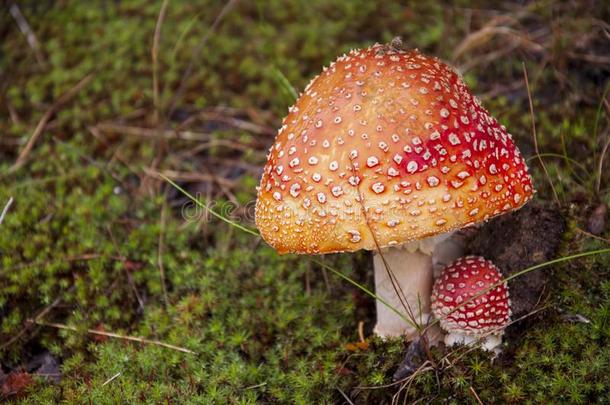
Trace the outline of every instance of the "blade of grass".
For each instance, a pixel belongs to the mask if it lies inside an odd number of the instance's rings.
[[[532,97],[525,62],[522,62],[523,71],[526,87],[528,97],[530,114],[531,120],[532,134],[535,152],[538,158],[540,154],[538,146],[535,118]],[[557,205],[561,205],[561,203],[552,181],[543,160],[540,157],[539,160],[540,164],[545,174],[553,192]]]
[[[109,332],[93,329],[85,329],[83,330],[89,334],[136,342],[147,345],[154,345],[189,354],[197,354],[197,353],[189,349],[160,341],[143,338],[138,336],[122,335],[117,333]],[[38,325],[75,332],[79,332],[78,328],[59,323],[45,322],[39,319],[32,319],[28,322]]]
[[[403,314],[380,297],[378,296],[363,285],[359,283],[335,269],[327,265],[323,262],[317,259],[309,259],[314,263],[330,271],[334,274],[355,286],[361,290],[368,295],[374,298],[391,310],[396,313],[399,317],[412,326],[416,329],[416,325],[411,321]]]
[[[595,162],[597,159],[597,140],[598,134],[599,124],[604,103],[610,89],[610,81],[606,86],[603,93],[597,109],[595,121],[594,125],[593,142],[593,161]]]
[[[372,226],[371,226],[364,203],[364,199],[361,198],[360,205],[367,227],[370,232],[375,245],[377,254],[380,256],[387,274],[390,280],[395,293],[407,316],[410,320],[409,324],[415,328],[419,332],[423,331],[416,318],[404,292],[396,276],[390,267],[385,257],[379,244]],[[353,173],[357,173],[357,167],[352,165],[350,169]],[[360,184],[358,184],[358,195],[363,195]]]
[[[605,156],[606,153],[610,145],[610,137],[608,137],[608,139],[605,143],[600,156],[599,160],[597,173],[596,178],[596,183],[595,187],[596,195],[600,193],[601,184],[601,180],[603,171],[603,164]]]
[[[294,87],[282,72],[278,68],[274,66],[272,72],[274,76],[280,85],[285,95],[290,99],[286,100],[291,104],[295,102],[298,97],[298,93]]]
[[[562,257],[538,264],[538,265],[531,266],[525,269],[515,273],[509,276],[503,280],[507,282],[520,276],[528,273],[535,270],[555,264],[583,257],[606,253],[610,253],[610,248],[605,248],[592,251],[583,252],[567,256]],[[494,289],[497,285],[493,287]]]
[[[161,113],[159,90],[159,76],[158,57],[160,45],[161,30],[166,13],[169,0],[164,0],[161,6],[158,16],[155,28],[151,53],[152,70],[153,92],[154,118],[155,125],[159,122],[159,117]]]
[[[561,154],[553,153],[541,153],[538,155],[531,156],[527,158],[526,157],[526,162],[530,162],[531,160],[538,159],[539,157],[543,158],[547,157],[551,157],[561,159],[567,161],[576,166],[586,173],[589,176],[591,176],[590,172],[587,169],[583,164],[573,159]]]
[[[173,181],[158,171],[157,174],[190,199],[202,208],[215,217],[238,229],[257,237],[261,235],[257,232],[225,217],[210,208],[205,204],[193,196]]]
[[[15,199],[11,196],[0,214],[0,225],[1,225],[14,200]]]
[[[181,32],[173,47],[172,53],[171,61],[176,61],[178,52],[182,46],[183,43],[187,35],[195,25],[198,21],[202,13],[203,12],[199,12],[192,17]]]

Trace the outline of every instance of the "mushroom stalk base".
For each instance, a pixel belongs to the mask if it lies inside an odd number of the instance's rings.
[[[444,341],[447,346],[452,346],[456,344],[460,344],[472,346],[478,345],[483,349],[495,353],[496,355],[501,352],[502,336],[498,334],[489,334],[485,336],[479,336],[458,332],[452,332],[445,335]]]
[[[385,248],[381,254],[374,253],[375,283],[376,295],[398,311],[411,321],[421,326],[421,330],[427,325],[430,317],[430,297],[433,280],[432,261],[432,256],[418,251],[410,252],[406,248]],[[408,340],[412,340],[421,333],[378,299],[376,303],[377,315],[377,323],[373,332],[382,338],[395,337],[406,335]],[[428,340],[431,345],[436,344],[441,337],[440,329],[433,327],[428,329]]]

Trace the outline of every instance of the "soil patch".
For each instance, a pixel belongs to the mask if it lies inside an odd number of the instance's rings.
[[[560,245],[565,228],[565,222],[561,213],[555,208],[544,207],[538,204],[530,204],[519,211],[493,219],[475,234],[469,244],[471,253],[482,256],[493,261],[501,270],[504,276],[509,276],[528,267],[553,259]],[[548,269],[541,269],[525,274],[510,281],[509,285],[513,315],[513,319],[517,318],[531,312],[540,300],[550,276]]]

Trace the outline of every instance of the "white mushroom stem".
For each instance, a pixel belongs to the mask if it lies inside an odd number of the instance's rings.
[[[375,282],[376,295],[380,297],[385,303],[378,300],[376,304],[377,314],[377,322],[374,331],[381,338],[395,337],[406,335],[408,340],[414,340],[430,321],[430,298],[433,281],[433,253],[442,257],[442,261],[452,260],[463,253],[454,244],[450,244],[445,240],[452,234],[448,233],[438,236],[411,243],[398,247],[388,248],[374,254]],[[428,341],[433,345],[442,339],[442,333],[438,327],[428,328]],[[418,328],[401,318],[392,308],[396,309],[411,322],[418,325]]]
[[[418,336],[419,332],[413,325],[407,322],[387,305],[397,310],[411,322],[424,326],[428,321],[430,313],[430,293],[433,281],[432,256],[418,251],[410,252],[404,247],[383,249],[381,254],[375,253],[374,257],[375,279],[375,294],[386,302],[382,303],[379,299],[376,304],[377,314],[377,322],[374,331],[377,335],[383,338],[405,335],[411,340]]]
[[[448,233],[446,239],[437,243],[434,249],[432,261],[434,272],[434,278],[437,278],[441,274],[442,269],[460,257],[464,256],[466,245],[466,238],[465,234],[459,231]]]

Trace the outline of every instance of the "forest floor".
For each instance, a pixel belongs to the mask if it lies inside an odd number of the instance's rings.
[[[0,400],[28,403],[393,403],[609,403],[610,395],[610,253],[571,257],[609,248],[610,162],[609,144],[610,8],[602,1],[478,2],[476,8],[463,0],[448,8],[439,2],[285,0],[249,1],[135,1],[20,2],[0,9]],[[470,236],[468,250],[495,260],[507,274],[555,260],[511,281],[511,293],[520,311],[507,331],[503,353],[493,361],[487,353],[472,348],[434,348],[416,373],[396,382],[392,378],[409,345],[400,339],[383,341],[372,336],[376,303],[360,289],[303,256],[281,256],[255,236],[210,215],[162,178],[162,174],[221,214],[252,230],[252,207],[266,152],[297,91],[326,65],[348,50],[391,40],[394,36],[457,67],[488,110],[508,127],[529,165],[538,191],[533,202],[520,211],[485,224]],[[361,285],[373,288],[371,254],[363,252],[319,257],[328,266]]]

